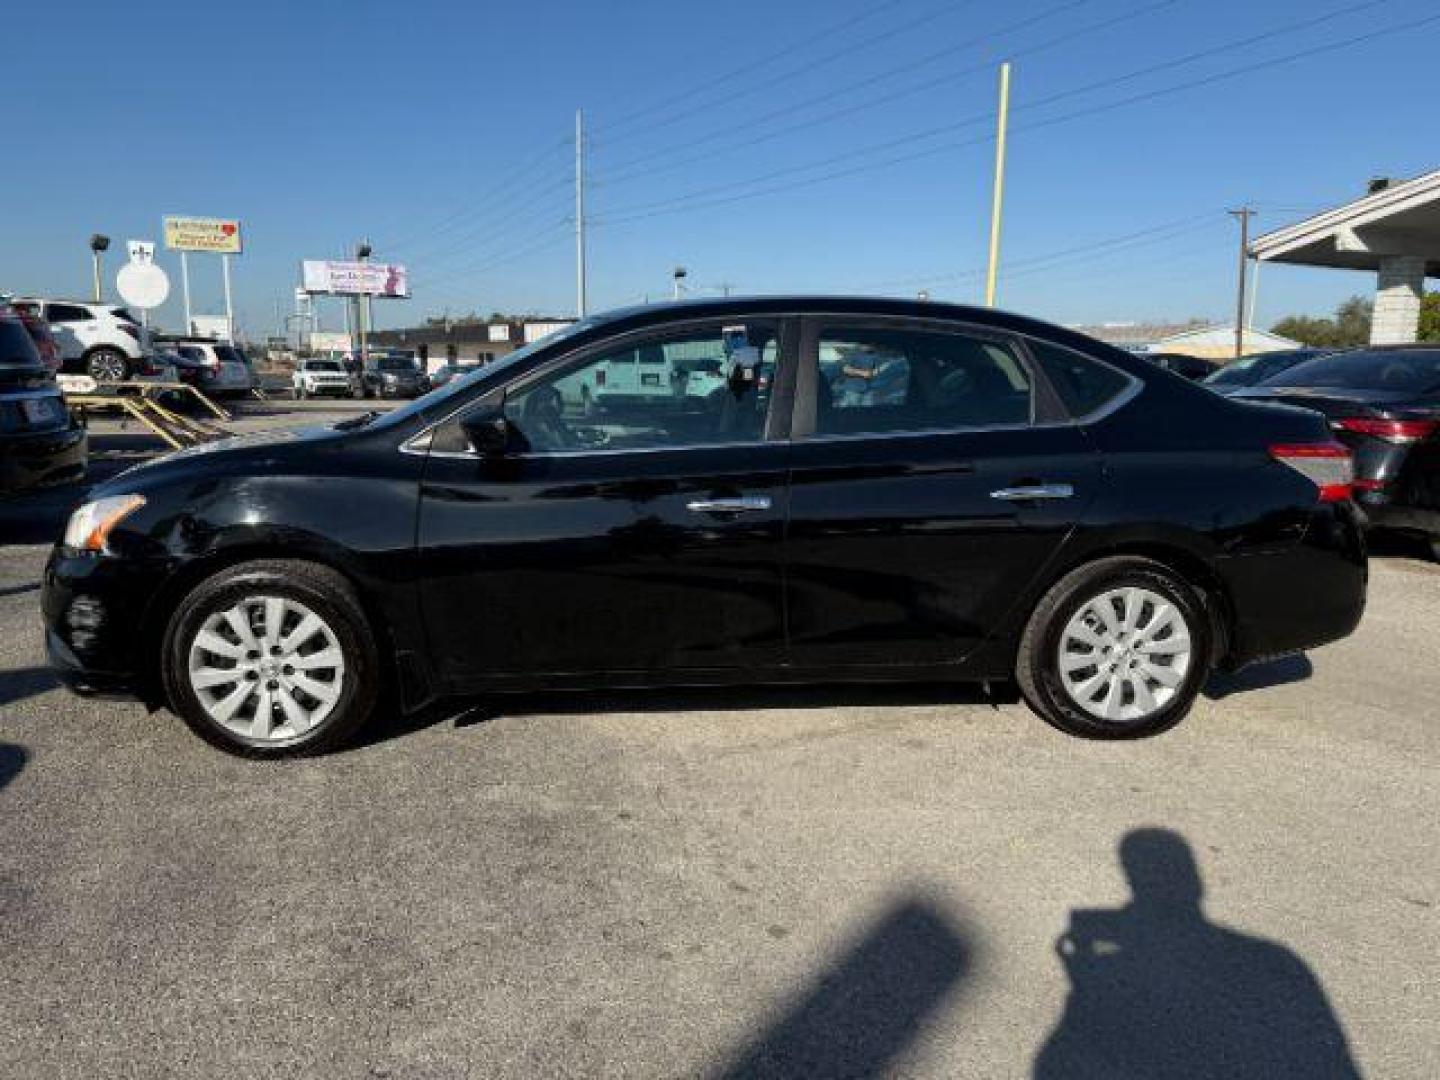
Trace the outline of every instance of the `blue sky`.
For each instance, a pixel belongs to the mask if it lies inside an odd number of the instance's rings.
[[[74,295],[88,290],[88,234],[154,239],[162,213],[233,216],[243,220],[248,250],[234,265],[238,318],[252,337],[275,332],[275,302],[289,303],[300,259],[332,257],[366,234],[382,257],[412,266],[415,299],[375,305],[382,326],[447,311],[570,313],[574,305],[570,139],[577,105],[588,117],[591,309],[668,294],[670,268],[684,263],[695,286],[743,291],[869,291],[973,301],[980,297],[990,206],[996,64],[1014,57],[1013,119],[1000,303],[1061,322],[1229,316],[1234,300],[1235,227],[1223,209],[1251,201],[1262,232],[1359,193],[1370,175],[1408,176],[1438,167],[1433,90],[1440,21],[1329,50],[1331,45],[1438,14],[1434,0],[736,0],[723,3],[421,0],[216,4],[90,1],[65,5],[65,21],[7,18],[5,53],[10,122],[0,205],[0,290]],[[1321,312],[1373,283],[1366,275],[1270,267],[1260,282],[1259,323],[1296,311]],[[221,311],[219,264],[196,256],[191,274],[197,312]],[[158,314],[178,327],[178,298]],[[174,256],[161,260],[180,292]]]

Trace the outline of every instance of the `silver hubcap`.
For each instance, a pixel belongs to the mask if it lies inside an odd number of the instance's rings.
[[[1065,691],[1078,706],[1096,718],[1112,722],[1144,720],[1164,708],[1173,698],[1186,677],[1191,661],[1191,639],[1185,618],[1170,600],[1145,588],[1131,587],[1107,591],[1086,602],[1066,624],[1058,647],[1058,668]]]
[[[252,597],[207,618],[191,643],[188,668],[191,687],[208,715],[221,726],[252,741],[277,742],[295,739],[320,724],[331,713],[343,690],[345,671],[344,655],[332,627],[302,603],[282,597]]]
[[[125,373],[123,359],[111,353],[102,353],[92,358],[92,373],[98,381],[122,381]]]

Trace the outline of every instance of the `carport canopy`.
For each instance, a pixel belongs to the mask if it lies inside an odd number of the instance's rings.
[[[1415,341],[1426,276],[1440,276],[1440,169],[1406,181],[1377,181],[1368,196],[1318,214],[1291,226],[1260,236],[1251,245],[1250,254],[1258,260],[1297,265],[1373,271],[1378,275],[1371,343],[1406,343]]]

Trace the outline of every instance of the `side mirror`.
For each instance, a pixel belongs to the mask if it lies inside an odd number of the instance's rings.
[[[461,425],[472,448],[481,455],[487,457],[497,457],[505,455],[511,446],[511,425],[501,412],[482,411],[463,418]]]

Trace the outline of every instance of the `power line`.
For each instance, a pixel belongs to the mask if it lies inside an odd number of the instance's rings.
[[[709,145],[715,139],[733,133],[752,130],[755,126],[799,112],[813,105],[833,102],[836,98],[913,71],[938,59],[971,49],[992,39],[1014,33],[1051,19],[1067,10],[1088,4],[1093,0],[1068,0],[1054,7],[983,35],[979,35],[907,63],[884,70],[832,92],[813,96],[681,142],[623,160],[610,167],[617,172],[600,172],[596,184],[614,183],[645,172],[654,173],[713,158],[716,148],[710,146],[706,154],[683,159],[658,169],[638,170],[634,166],[701,144]],[[991,62],[986,62],[930,79],[923,83],[827,112],[720,149],[730,151],[773,140],[787,134],[959,80],[969,75],[991,69]],[[1103,29],[1153,10],[1174,5],[1181,0],[1160,0],[1150,5],[1049,40],[1045,43],[1008,53],[1009,58],[1030,55],[1061,44],[1068,44],[1081,35]]]
[[[956,11],[975,0],[949,0],[944,4],[889,30],[868,37],[797,66],[787,66],[767,79],[746,83],[742,87],[700,104],[676,111],[650,123],[646,130],[669,126],[697,113],[743,98],[752,96],[777,85],[793,80],[860,50],[873,48],[877,44]],[[640,132],[628,132],[607,139],[610,144],[634,138]]]
[[[814,162],[772,171],[749,179],[718,185],[667,199],[611,210],[600,219],[614,225],[686,209],[720,205],[790,190],[908,162],[947,151],[986,142],[988,137],[941,144],[908,154],[832,171],[816,176],[725,197],[725,192],[847,161],[927,139],[991,119],[986,112],[956,122],[899,137]],[[1033,130],[1231,79],[1242,75],[1319,55],[1439,21],[1440,13],[1273,58],[1244,65],[1177,84],[1018,126],[1015,131]],[[1140,74],[1171,67],[1236,47],[1233,41],[1166,64],[1148,66],[1137,71],[1080,87],[1017,107],[1016,111],[1026,111],[1137,78]],[[1247,38],[1243,42],[1285,33],[1380,4],[1390,0],[1371,0],[1353,7]]]
[[[727,83],[790,57],[796,50],[837,35],[865,21],[900,5],[905,0],[886,0],[819,32],[808,34],[798,42],[762,56],[688,90],[599,126],[595,129],[601,133],[632,125],[637,121],[671,108],[679,102],[695,97],[716,84]]]

